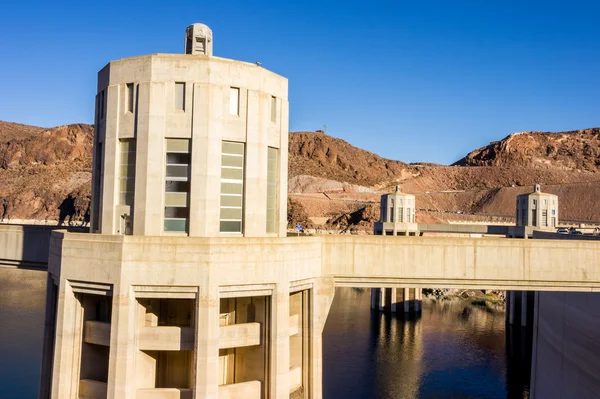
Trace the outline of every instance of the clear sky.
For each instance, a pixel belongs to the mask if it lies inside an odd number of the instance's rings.
[[[262,62],[264,67],[289,78],[290,131],[322,129],[326,124],[327,133],[385,157],[410,162],[422,161],[451,164],[473,149],[515,132],[529,130],[558,131],[600,126],[600,0],[541,1],[515,0],[275,1],[247,0],[141,1],[4,1],[0,9],[0,119],[47,127],[78,122],[92,123],[97,72],[110,60],[155,52],[182,53],[185,26],[197,21],[213,28],[215,56]]]

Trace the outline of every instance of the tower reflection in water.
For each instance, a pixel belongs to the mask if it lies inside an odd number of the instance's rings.
[[[467,301],[445,301],[437,302],[424,299],[421,316],[385,313],[370,310],[370,293],[368,289],[338,288],[324,332],[323,358],[324,364],[323,382],[325,398],[499,398],[522,398],[526,391],[529,370],[522,366],[522,357],[510,361],[505,346],[505,316],[503,311],[470,305]]]

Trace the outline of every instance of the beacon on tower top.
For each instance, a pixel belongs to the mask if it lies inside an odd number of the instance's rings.
[[[200,23],[196,23],[186,27],[185,46],[185,54],[200,55],[207,55],[212,56],[213,52],[212,37],[212,30],[206,25]]]

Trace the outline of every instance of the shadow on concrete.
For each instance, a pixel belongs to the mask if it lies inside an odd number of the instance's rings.
[[[21,269],[40,270],[47,270],[48,264],[50,241],[52,231],[59,230],[71,232],[87,233],[90,228],[79,226],[54,226],[38,225],[16,224],[0,224],[0,242],[5,243],[0,249],[0,267],[8,267]]]

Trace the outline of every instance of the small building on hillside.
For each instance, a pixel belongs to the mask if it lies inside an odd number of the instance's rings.
[[[554,230],[558,225],[558,196],[551,194],[542,192],[540,184],[535,184],[533,193],[518,195],[516,199],[516,224],[515,228],[509,229],[509,237],[521,237],[526,238],[532,235],[534,230]]]
[[[413,235],[419,236],[418,225],[416,222],[416,207],[415,196],[410,194],[402,193],[399,186],[396,186],[396,192],[382,195],[381,198],[380,221],[374,224],[374,235],[396,235],[401,234],[406,236]]]

